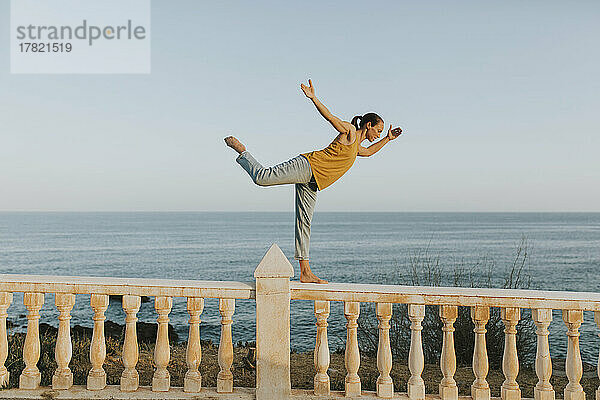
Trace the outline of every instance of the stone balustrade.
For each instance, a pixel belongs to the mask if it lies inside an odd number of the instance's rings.
[[[426,305],[437,305],[442,324],[443,338],[440,360],[440,367],[443,377],[437,394],[443,400],[458,400],[458,390],[454,375],[456,368],[456,358],[453,333],[459,305],[470,307],[475,336],[474,350],[472,367],[475,378],[471,386],[471,397],[475,400],[487,400],[491,398],[489,385],[486,379],[489,367],[486,346],[486,325],[490,317],[490,307],[499,307],[505,328],[505,339],[502,368],[505,378],[501,388],[501,400],[521,400],[521,391],[516,380],[519,370],[519,365],[516,341],[517,325],[521,317],[521,309],[531,309],[533,320],[537,328],[536,372],[538,380],[534,390],[534,400],[554,400],[555,393],[551,384],[552,365],[548,340],[548,327],[552,320],[552,309],[560,309],[567,328],[566,339],[568,343],[565,370],[569,381],[563,393],[564,400],[585,400],[585,394],[580,383],[583,371],[579,343],[579,328],[583,321],[583,311],[593,311],[596,324],[600,330],[600,293],[584,293],[549,291],[442,287],[423,287],[388,285],[346,284],[332,283],[327,285],[307,284],[291,282],[291,299],[314,301],[317,324],[317,339],[315,349],[315,394],[329,394],[329,377],[324,374],[329,363],[329,358],[323,356],[321,349],[327,346],[326,317],[329,313],[329,301],[343,301],[346,317],[359,315],[360,302],[376,302],[376,314],[379,321],[379,341],[377,353],[377,366],[380,374],[377,380],[377,398],[392,398],[403,394],[394,393],[392,381],[389,376],[392,365],[389,331],[393,303],[407,304],[411,335],[408,365],[411,375],[408,380],[406,398],[413,400],[424,400],[426,395],[422,376],[424,362],[421,333]],[[347,372],[345,396],[356,397],[360,383],[355,374],[360,361],[354,341],[355,327],[349,318],[345,358]],[[600,387],[596,392],[596,400],[600,400]],[[600,378],[600,354],[597,373]]]
[[[167,369],[170,359],[168,326],[173,297],[187,297],[187,309],[190,316],[186,359],[188,367],[182,392],[192,395],[202,392],[201,376],[199,369],[201,361],[200,320],[205,298],[218,298],[223,327],[218,352],[220,370],[216,393],[233,393],[233,376],[230,370],[233,359],[232,325],[235,299],[252,299],[255,295],[254,285],[236,282],[168,280],[25,275],[0,275],[0,385],[5,386],[10,378],[5,364],[8,354],[8,346],[6,325],[7,311],[13,301],[13,292],[23,292],[24,304],[27,310],[27,328],[23,351],[25,367],[19,378],[19,390],[0,391],[0,398],[39,396],[36,391],[40,389],[41,374],[37,366],[40,355],[39,320],[46,293],[55,293],[55,304],[59,312],[59,324],[55,352],[56,370],[52,378],[52,391],[69,391],[73,385],[73,375],[68,367],[72,354],[70,327],[71,312],[78,294],[90,294],[90,305],[93,311],[93,330],[89,354],[92,367],[89,372],[85,389],[89,394],[82,397],[106,398],[97,393],[105,391],[107,398],[114,398],[114,389],[107,388],[106,372],[103,367],[106,356],[106,344],[104,332],[105,313],[109,303],[109,295],[121,295],[123,310],[125,314],[125,334],[122,353],[123,370],[118,388],[120,392],[140,392],[139,375],[136,369],[139,347],[136,329],[137,315],[141,305],[141,295],[154,297],[158,328],[154,352],[155,370],[150,391],[157,393],[170,391],[170,376]]]
[[[531,309],[531,317],[537,328],[537,348],[535,368],[538,379],[534,392],[534,400],[553,400],[556,396],[551,382],[552,372],[548,332],[553,310],[561,310],[566,330],[567,353],[565,367],[568,383],[562,395],[565,400],[585,400],[585,394],[580,382],[583,370],[579,344],[579,331],[585,311],[593,311],[596,324],[600,331],[600,293],[405,286],[331,283],[324,285],[291,282],[293,267],[277,246],[273,245],[254,271],[254,283],[201,281],[9,275],[0,275],[0,385],[6,385],[10,376],[5,365],[8,353],[6,318],[15,292],[23,292],[27,316],[27,330],[23,352],[24,369],[19,379],[19,389],[0,390],[0,398],[40,398],[40,372],[37,365],[40,355],[39,320],[46,293],[55,293],[55,305],[59,312],[55,357],[57,367],[52,378],[53,396],[68,392],[72,398],[183,398],[264,399],[361,397],[423,399],[433,396],[445,400],[458,400],[458,387],[455,379],[456,363],[454,324],[458,315],[458,306],[469,307],[474,328],[473,381],[469,389],[473,400],[487,400],[491,398],[487,377],[489,368],[486,346],[486,328],[492,307],[499,308],[505,328],[505,337],[502,369],[505,378],[500,391],[502,400],[521,400],[521,392],[517,378],[519,371],[516,336],[522,309]],[[305,300],[313,302],[316,325],[314,390],[292,390],[290,382],[290,300]],[[236,388],[232,373],[233,351],[232,329],[236,299],[256,299],[256,389]],[[78,294],[90,294],[93,313],[93,333],[90,349],[91,368],[85,386],[73,392],[73,377],[69,367],[72,352],[70,330],[71,313]],[[119,387],[107,387],[104,365],[106,354],[104,330],[105,312],[108,306],[108,295],[122,295],[126,326],[122,356],[123,370]],[[221,321],[221,333],[218,354],[219,371],[216,388],[203,388],[200,368],[202,361],[199,326],[205,298],[218,298]],[[189,336],[186,355],[187,369],[183,388],[171,388],[168,368],[170,357],[168,326],[173,297],[186,297],[189,316]],[[136,324],[141,295],[154,297],[158,325],[154,356],[155,369],[151,388],[140,387],[137,369],[138,351]],[[361,358],[357,333],[361,303],[374,303],[379,332],[376,393],[362,390],[359,372]],[[389,331],[394,304],[407,304],[410,323],[409,377],[406,393],[397,393],[390,373],[393,365]],[[421,331],[427,305],[437,306],[442,328],[443,340],[439,365],[442,377],[436,393],[426,393],[423,377],[424,359]],[[330,353],[327,332],[332,300],[342,302],[346,320],[345,381],[343,392],[331,392],[329,375]],[[600,387],[596,393],[596,400],[600,400]],[[600,356],[597,373],[600,378]]]

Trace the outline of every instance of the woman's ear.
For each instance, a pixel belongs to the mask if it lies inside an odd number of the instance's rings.
[[[369,130],[372,126],[371,127],[371,122],[367,122],[365,125],[366,130]]]

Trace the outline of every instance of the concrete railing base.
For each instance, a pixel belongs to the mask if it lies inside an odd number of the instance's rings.
[[[202,388],[201,393],[185,393],[181,387],[173,387],[167,392],[152,392],[150,386],[142,386],[135,392],[121,392],[118,385],[112,385],[98,391],[88,391],[85,386],[75,386],[67,390],[53,390],[49,388],[44,388],[32,390],[13,389],[5,390],[0,390],[0,400],[17,399],[26,399],[45,400],[49,399],[64,400],[86,400],[90,399],[99,400],[156,400],[160,399],[171,400],[200,400],[204,399],[241,400],[255,399],[255,388],[235,388],[233,393],[217,393],[215,388]],[[290,400],[330,400],[373,399],[378,398],[375,392],[363,391],[361,397],[345,397],[344,391],[331,391],[330,396],[315,396],[313,390],[297,389],[292,389]],[[393,399],[409,400],[407,393],[395,393]],[[439,396],[427,394],[425,400],[439,400]],[[470,396],[459,396],[459,400],[472,400]],[[492,396],[491,400],[501,400]],[[521,400],[533,400],[525,398]]]
[[[157,400],[161,399],[170,400],[208,399],[241,400],[255,399],[255,388],[235,388],[233,393],[217,393],[216,388],[202,388],[201,392],[197,393],[185,393],[181,387],[173,387],[167,392],[153,392],[150,386],[140,386],[138,390],[134,392],[121,392],[119,385],[111,385],[102,390],[92,391],[86,390],[86,386],[79,386],[77,385],[67,390],[53,390],[47,387],[33,390],[14,389],[0,390],[0,400],[11,399],[34,399],[45,400],[49,399],[64,400],[86,400],[90,399],[105,400],[113,399],[118,400],[140,400],[145,399]]]

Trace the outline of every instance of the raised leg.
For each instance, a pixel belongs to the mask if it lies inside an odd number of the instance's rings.
[[[235,160],[250,176],[254,183],[260,186],[270,186],[301,183],[307,183],[311,181],[312,177],[312,171],[309,162],[305,157],[300,155],[281,163],[271,167],[265,167],[254,158],[251,153],[247,151],[243,151]]]

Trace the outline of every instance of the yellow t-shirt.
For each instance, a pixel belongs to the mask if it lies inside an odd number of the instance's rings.
[[[309,162],[319,190],[322,190],[331,185],[350,169],[356,159],[358,151],[358,138],[351,145],[345,145],[337,141],[333,141],[329,146],[324,149],[308,153],[300,154],[306,157]]]

